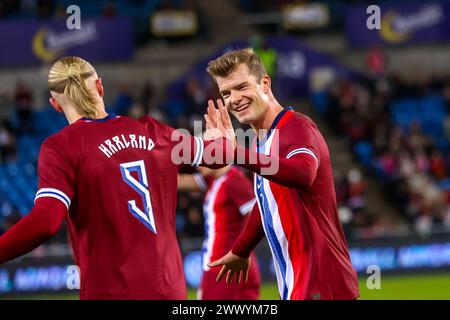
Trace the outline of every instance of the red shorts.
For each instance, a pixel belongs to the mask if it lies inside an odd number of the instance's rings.
[[[256,257],[252,255],[251,265],[248,276],[248,280],[246,283],[242,282],[238,284],[234,281],[227,285],[225,277],[219,282],[215,282],[221,267],[217,267],[203,272],[202,279],[198,294],[198,299],[203,300],[258,300],[260,292],[260,275]]]

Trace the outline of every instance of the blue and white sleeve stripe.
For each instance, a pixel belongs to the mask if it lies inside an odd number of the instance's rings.
[[[41,188],[36,194],[34,201],[35,201],[40,198],[45,197],[49,197],[54,198],[59,200],[69,209],[71,202],[70,198],[63,192],[57,189],[51,188]]]
[[[195,153],[194,160],[192,164],[192,166],[196,167],[201,163],[203,156],[204,147],[204,143],[202,139],[199,137],[194,137],[195,141]]]
[[[310,149],[304,148],[299,148],[294,150],[293,150],[285,157],[288,159],[297,154],[304,153],[304,154],[308,154],[314,158],[318,166],[319,164],[318,160],[316,156]]]

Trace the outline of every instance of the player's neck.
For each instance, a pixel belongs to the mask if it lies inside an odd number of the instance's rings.
[[[67,108],[64,112],[65,116],[68,121],[70,125],[71,124],[86,116],[80,114],[76,112],[75,108]],[[108,116],[108,114],[105,110],[104,105],[100,105],[97,109],[98,111],[96,117],[92,119],[100,119],[104,118]]]
[[[275,102],[269,106],[266,112],[262,116],[260,121],[258,122],[253,123],[251,126],[255,132],[258,136],[259,139],[262,139],[266,136],[267,132],[271,127],[274,121],[277,116],[283,109],[283,107],[277,102]]]

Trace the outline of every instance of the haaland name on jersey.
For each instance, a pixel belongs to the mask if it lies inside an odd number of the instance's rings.
[[[151,151],[155,145],[152,139],[142,135],[129,134],[127,135],[123,134],[119,136],[115,136],[110,139],[105,140],[104,142],[97,147],[109,158],[115,153],[121,150],[130,148],[141,149]]]

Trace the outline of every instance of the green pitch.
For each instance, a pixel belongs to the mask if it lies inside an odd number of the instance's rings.
[[[381,275],[381,288],[369,290],[366,284],[367,278],[360,278],[360,289],[361,295],[360,299],[367,300],[375,299],[378,300],[415,299],[441,299],[450,300],[450,273],[441,273],[439,274],[425,274],[398,276]],[[276,283],[264,284],[261,289],[261,299],[266,300],[278,300],[278,296]],[[69,295],[37,295],[23,296],[16,299],[42,299],[46,300],[57,299],[78,299],[78,295]],[[196,291],[191,288],[188,292],[188,299],[193,301],[196,297]]]
[[[367,278],[360,278],[359,284],[361,296],[360,297],[361,300],[375,300],[424,299],[439,299],[450,300],[450,273],[437,274],[398,276],[381,276],[381,289],[367,289]],[[276,283],[263,285],[261,289],[261,299],[266,300],[279,300]],[[195,290],[189,290],[188,295],[188,299],[195,299],[196,295]]]

